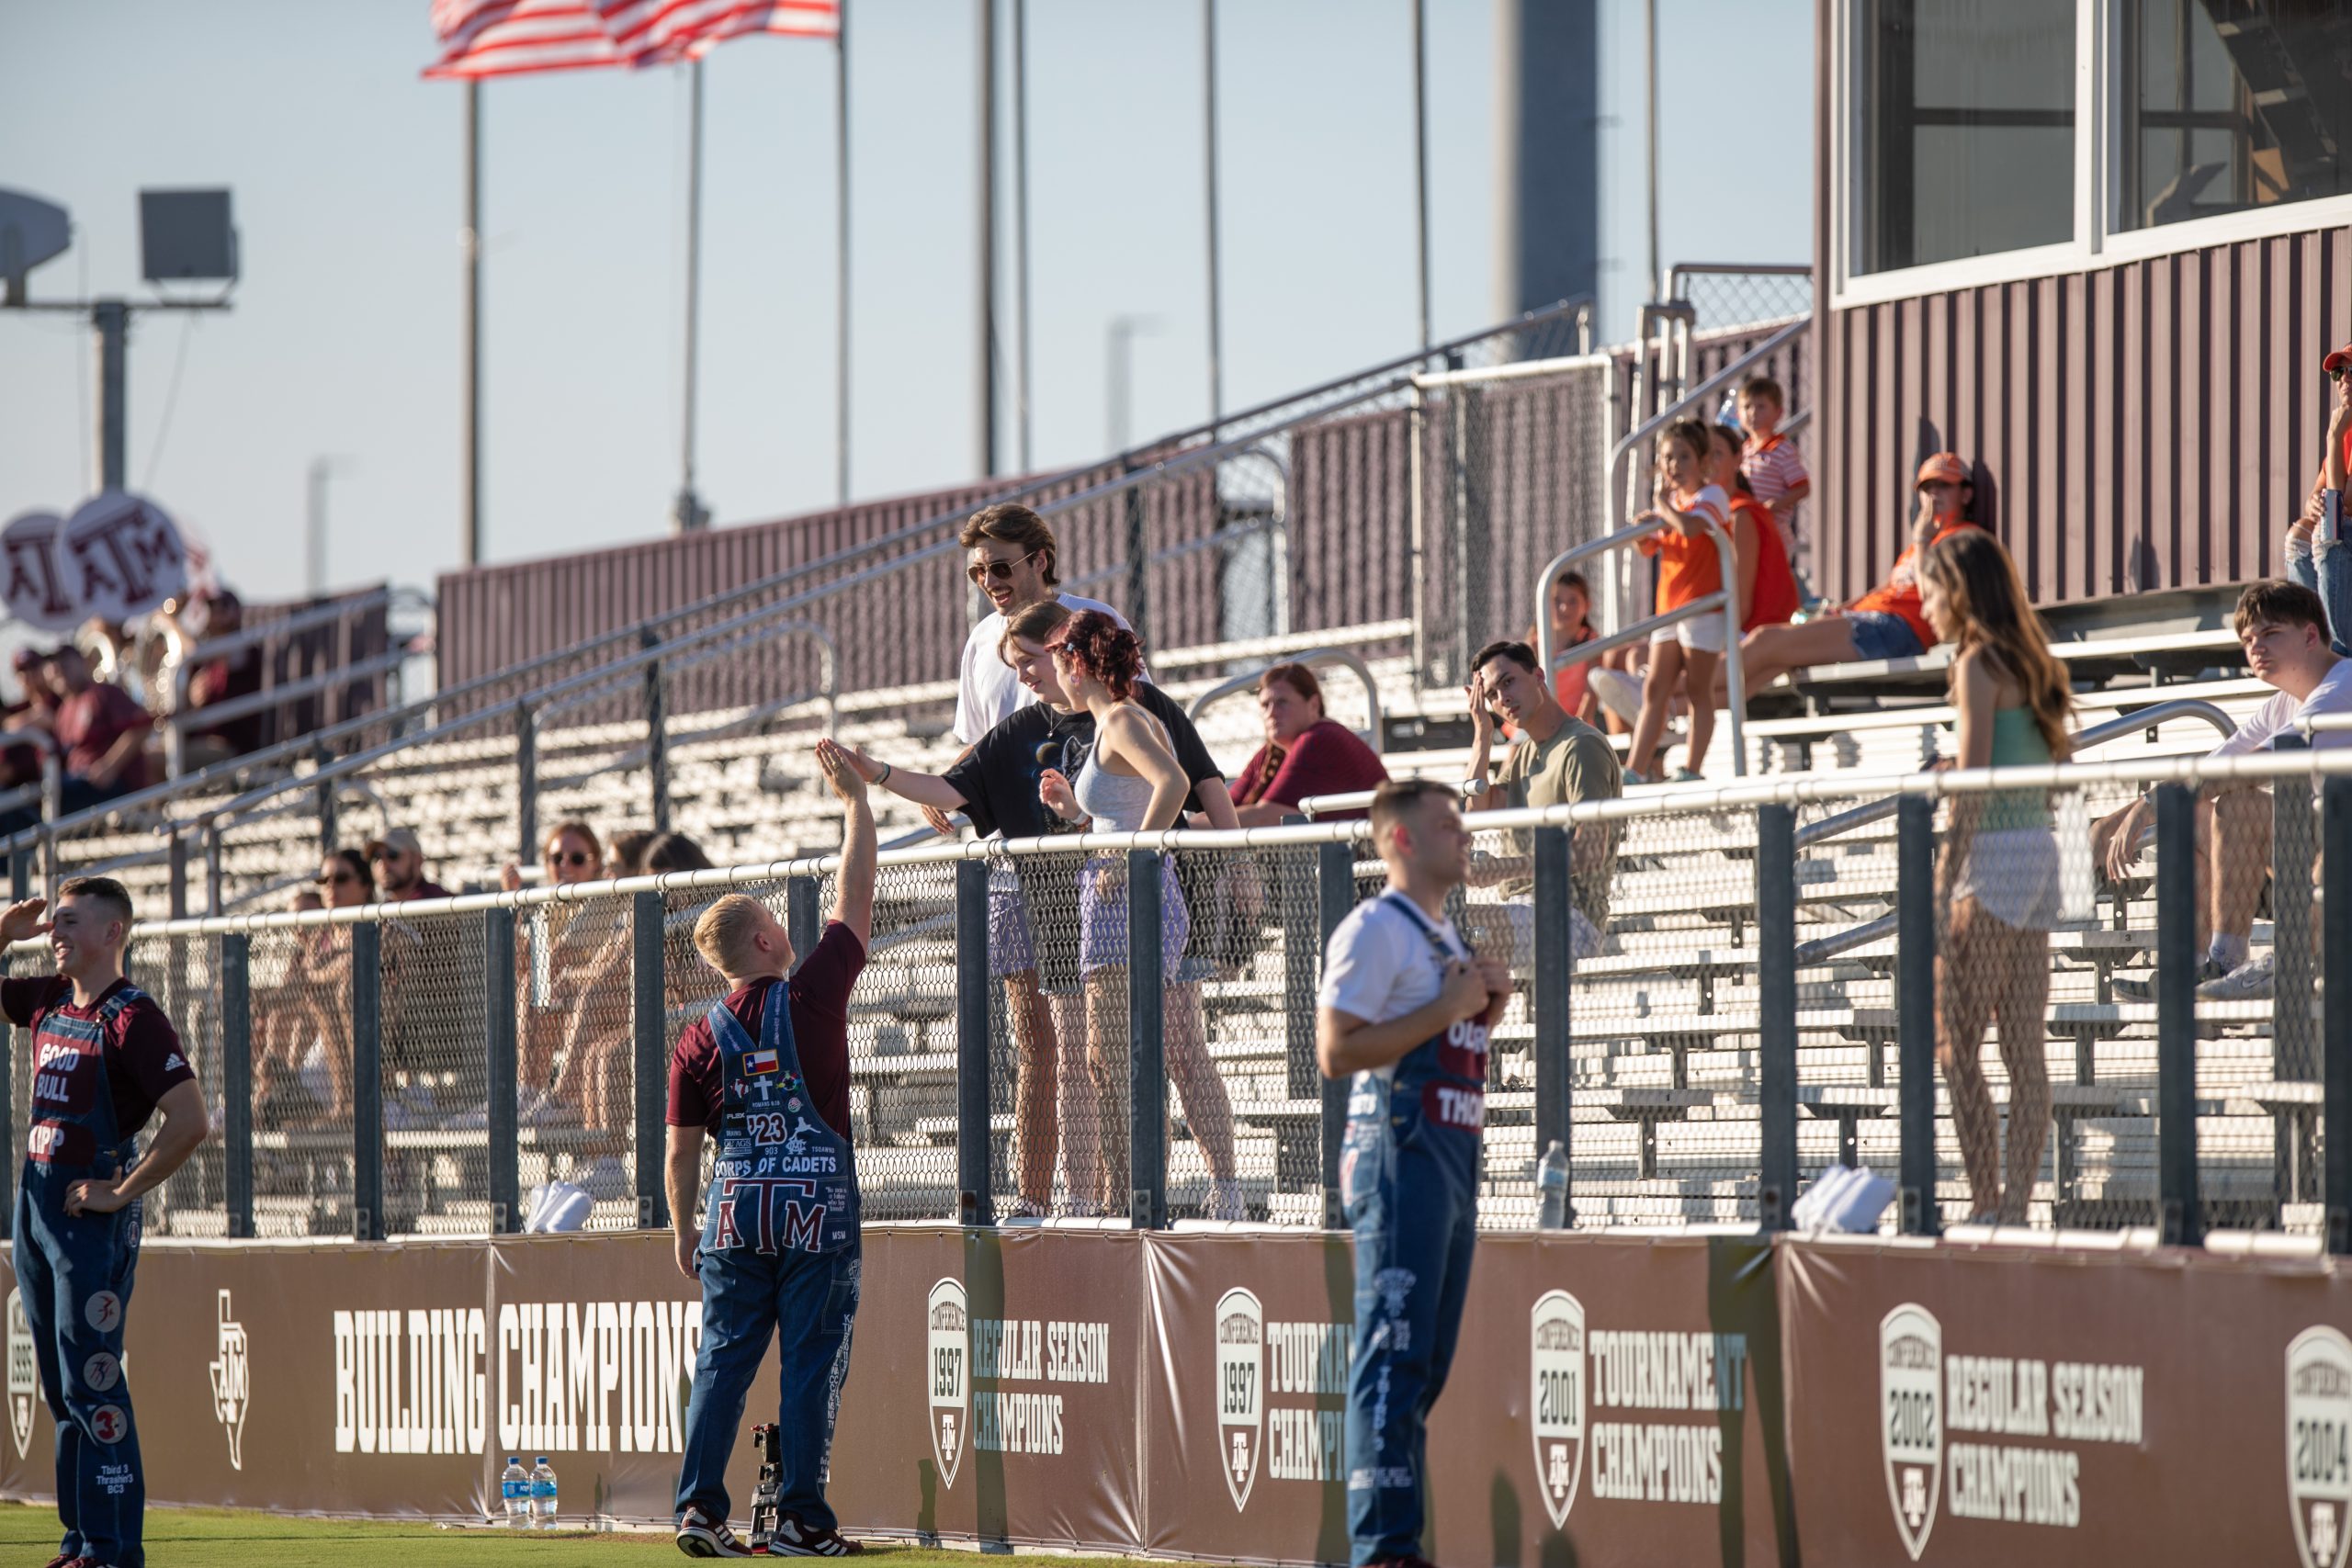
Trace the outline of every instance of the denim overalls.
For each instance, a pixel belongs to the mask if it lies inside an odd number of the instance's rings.
[[[704,1293],[703,1328],[690,1397],[677,1508],[695,1506],[715,1520],[729,1517],[724,1472],[742,1416],[747,1392],[773,1333],[780,1329],[780,1506],[815,1533],[836,1528],[822,1492],[859,1289],[859,1204],[850,1141],[826,1125],[810,1099],[795,1047],[786,983],[778,978],[765,998],[757,1045],[723,1002],[707,1014],[720,1060],[724,1100],[698,1265]]]
[[[125,1323],[141,1236],[141,1203],[137,1200],[110,1214],[67,1215],[65,1195],[77,1180],[115,1179],[136,1160],[135,1141],[121,1135],[104,1060],[105,1032],[125,1008],[146,997],[127,985],[106,998],[92,1019],[73,1018],[53,1007],[42,1014],[33,1035],[36,1065],[30,1130],[16,1209],[12,1264],[35,1350],[43,1396],[55,1423],[55,1485],[64,1532],[60,1551],[119,1568],[142,1568],[143,1472],[121,1360]]]
[[[1457,1341],[1473,1257],[1477,1180],[1487,1065],[1487,1025],[1476,1018],[1456,1022],[1405,1055],[1386,1083],[1372,1072],[1356,1073],[1351,1086],[1348,1125],[1341,1154],[1341,1192],[1356,1247],[1355,1328],[1346,1425],[1347,1504],[1354,1564],[1420,1554],[1427,1416],[1443,1386]],[[1460,958],[1419,908],[1393,890],[1382,896],[1419,928],[1441,973]]]

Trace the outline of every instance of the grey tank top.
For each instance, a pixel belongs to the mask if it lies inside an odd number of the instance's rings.
[[[1153,785],[1146,778],[1110,773],[1098,764],[1095,753],[1091,750],[1071,787],[1079,807],[1091,818],[1094,831],[1123,832],[1141,830],[1147,818]]]

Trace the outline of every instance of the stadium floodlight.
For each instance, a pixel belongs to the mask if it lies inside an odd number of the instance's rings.
[[[233,283],[239,278],[236,234],[232,222],[230,190],[224,189],[142,190],[140,195],[143,279],[153,283],[208,280]]]
[[[71,223],[66,209],[26,193],[0,187],[0,306],[21,306],[25,299],[25,278],[30,270],[62,254],[71,244]]]

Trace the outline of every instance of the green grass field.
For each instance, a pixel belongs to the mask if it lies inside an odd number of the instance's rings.
[[[146,1549],[153,1568],[224,1568],[245,1564],[329,1564],[344,1568],[568,1568],[571,1565],[640,1565],[686,1562],[667,1535],[637,1532],[511,1535],[498,1529],[305,1519],[262,1513],[205,1509],[153,1509],[147,1516]],[[60,1527],[50,1508],[0,1504],[0,1562],[40,1563],[54,1551]],[[975,1568],[976,1553],[876,1545],[863,1559],[883,1568]],[[1084,1560],[1109,1568],[1129,1560],[1102,1557]]]

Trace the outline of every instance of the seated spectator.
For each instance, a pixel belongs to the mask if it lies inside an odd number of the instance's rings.
[[[44,671],[46,654],[37,648],[18,648],[11,660],[22,690],[21,699],[0,714],[0,724],[7,728],[53,730],[57,699]],[[42,774],[40,748],[33,744],[12,745],[0,751],[0,787],[13,788],[40,784]]]
[[[517,929],[517,964],[522,982],[518,1113],[526,1124],[578,1119],[585,1108],[582,1103],[559,1100],[552,1092],[568,1042],[577,1037],[582,1008],[626,1021],[629,1008],[626,984],[612,984],[613,966],[599,962],[615,943],[626,950],[630,937],[625,900],[600,899],[586,902],[536,904]],[[601,881],[607,875],[601,845],[594,830],[583,822],[565,819],[548,830],[542,847],[543,886]],[[523,886],[519,868],[510,863],[502,872],[502,886],[512,892]]]
[[[2197,972],[2199,996],[2210,999],[2261,999],[2273,994],[2272,955],[2249,961],[2249,936],[2272,858],[2272,794],[2256,781],[2213,780],[2198,791],[2196,940],[2206,947]],[[2270,749],[2278,738],[2295,731],[2298,720],[2321,714],[2352,713],[2352,661],[2339,658],[2330,647],[2324,608],[2316,593],[2301,584],[2268,581],[2246,587],[2239,601],[2233,623],[2252,674],[2277,692],[2208,755],[2214,757],[2247,755]],[[2092,826],[2093,863],[2113,883],[2126,880],[2154,834],[2153,790]],[[2154,983],[2116,980],[2111,988],[2120,1000],[2153,1001]],[[2352,732],[2319,732],[2308,737],[2314,750],[2352,746]]]
[[[404,826],[389,829],[380,840],[370,840],[366,847],[367,860],[377,870],[380,897],[384,901],[400,902],[452,897],[448,890],[427,876],[424,855],[415,831]]]
[[[255,988],[253,1003],[255,1100],[270,1102],[269,1119],[281,1125],[297,1121],[348,1122],[353,1104],[352,1043],[350,1034],[352,933],[346,925],[299,928],[284,976],[276,986]],[[368,861],[357,850],[340,849],[326,856],[313,881],[325,908],[355,908],[374,901],[375,888]],[[309,1118],[292,1108],[294,1101],[316,1110]]]
[[[2342,500],[2348,460],[2352,460],[2352,344],[2329,354],[2324,363],[2334,390],[2322,464],[2301,515],[2289,527],[2285,553],[2288,577],[2319,593],[2327,611],[2332,646],[2339,656],[2352,657],[2352,544],[2340,537]],[[2326,532],[2326,497],[2333,491],[2339,498],[2335,535]]]
[[[1739,423],[1746,434],[1739,454],[1738,469],[1758,499],[1769,511],[1780,535],[1785,557],[1792,562],[1802,551],[1796,518],[1799,504],[1810,496],[1810,479],[1803,457],[1792,439],[1779,431],[1785,413],[1785,400],[1781,384],[1768,376],[1751,376],[1740,388],[1737,403]]]
[[[1590,591],[1588,579],[1579,571],[1570,570],[1555,579],[1546,603],[1555,656],[1594,640],[1600,636],[1589,621]],[[1554,674],[1555,697],[1564,710],[1589,725],[1600,726],[1603,709],[1589,687],[1594,661],[1585,660],[1556,669]],[[1531,626],[1523,640],[1531,646],[1540,646],[1536,628]]]
[[[1243,768],[1233,791],[1238,818],[1243,826],[1279,825],[1307,796],[1369,790],[1389,776],[1377,753],[1344,726],[1326,717],[1323,693],[1314,672],[1303,663],[1280,663],[1266,670],[1259,680],[1259,704],[1264,723],[1265,740]],[[1362,818],[1366,812],[1331,813],[1331,820]]]
[[[1804,623],[1760,626],[1743,639],[1741,653],[1745,692],[1751,695],[1786,673],[1817,665],[1919,657],[1939,640],[1922,610],[1916,562],[1923,547],[1973,525],[1967,517],[1974,492],[1966,464],[1949,452],[1933,455],[1921,465],[1917,480],[1917,507],[1907,543],[1895,559],[1887,582],[1840,609],[1829,610]],[[1716,701],[1724,701],[1720,684]]]
[[[81,649],[67,644],[48,655],[44,671],[60,698],[54,726],[65,771],[62,809],[70,814],[144,787],[149,781],[145,747],[153,721],[141,705],[119,686],[95,681]]]
[[[1474,725],[1474,761],[1467,785],[1484,786],[1476,809],[1538,808],[1576,802],[1619,798],[1623,791],[1623,771],[1606,739],[1594,728],[1565,712],[1539,673],[1539,657],[1522,642],[1490,643],[1474,658],[1470,705]],[[1499,883],[1504,904],[1470,907],[1468,923],[1487,932],[1486,940],[1473,942],[1483,952],[1510,954],[1513,967],[1524,973],[1532,954],[1533,875],[1530,830],[1506,829],[1501,857],[1480,856],[1470,872],[1472,886]],[[1601,953],[1620,829],[1611,822],[1576,827],[1571,850],[1573,952],[1581,958]],[[1497,716],[1508,719],[1520,736],[1489,780],[1488,763]]]
[[[187,709],[198,712],[258,694],[263,688],[264,660],[260,646],[254,645],[201,660],[187,678]],[[267,714],[257,710],[211,725],[191,725],[181,729],[182,771],[190,772],[260,750],[265,740]],[[228,637],[242,629],[243,607],[236,595],[224,589],[195,597],[175,617],[179,629],[199,652],[202,642]]]
[[[624,829],[612,835],[608,840],[605,860],[609,874],[618,877],[639,874],[642,870],[642,861],[647,847],[659,836],[652,829]]]

